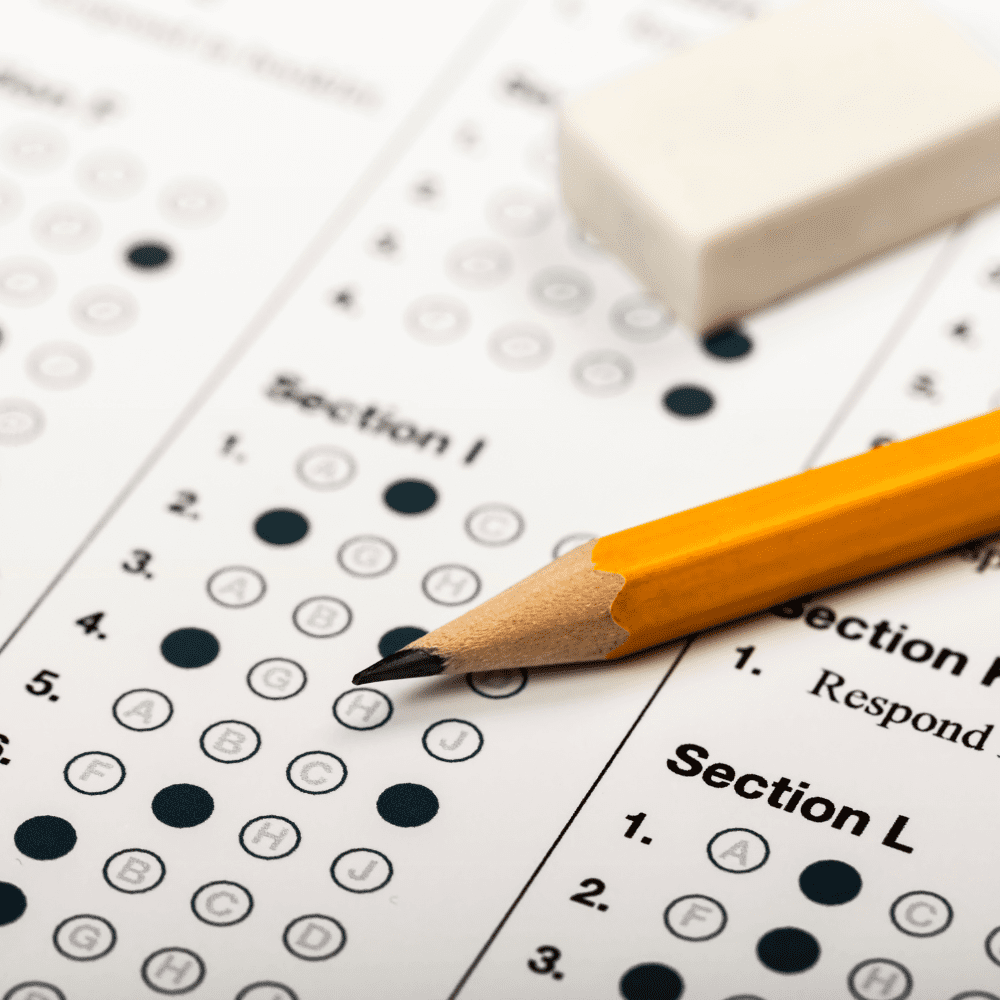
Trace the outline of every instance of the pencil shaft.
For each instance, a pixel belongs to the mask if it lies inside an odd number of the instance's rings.
[[[612,618],[630,635],[608,655],[611,659],[760,610],[793,597],[853,580],[1000,530],[1000,411],[875,449],[870,452],[600,539],[592,550],[595,569],[621,574],[627,581],[612,603]]]

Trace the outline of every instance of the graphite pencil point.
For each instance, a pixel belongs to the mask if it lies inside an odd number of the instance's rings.
[[[355,675],[351,683],[355,684],[431,676],[442,673],[445,668],[445,658],[427,649],[413,648],[405,648],[393,653]]]

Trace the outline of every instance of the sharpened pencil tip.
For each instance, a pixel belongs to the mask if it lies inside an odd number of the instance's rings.
[[[378,662],[356,674],[351,683],[358,684],[388,680],[405,679],[436,675],[444,672],[446,659],[429,650],[420,648],[404,648],[384,658]]]

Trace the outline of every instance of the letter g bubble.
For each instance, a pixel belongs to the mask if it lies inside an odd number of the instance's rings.
[[[53,942],[56,948],[64,957],[77,961],[94,961],[106,955],[115,947],[117,936],[114,927],[104,918],[91,914],[81,914],[66,919],[57,926],[53,935]]]
[[[257,663],[249,671],[247,677],[248,686],[257,695],[268,700],[283,700],[293,697],[302,691],[306,684],[307,678],[305,670],[295,661],[282,658],[271,658]]]

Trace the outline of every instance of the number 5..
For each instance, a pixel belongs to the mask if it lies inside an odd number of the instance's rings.
[[[52,681],[47,677],[57,678],[61,675],[48,670],[42,670],[32,678],[32,682],[25,685],[26,690],[33,695],[39,696],[47,694],[52,690],[53,686]],[[36,683],[42,686],[37,689],[31,685]]]

